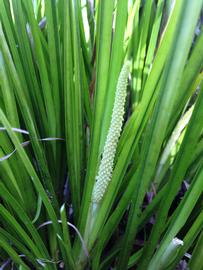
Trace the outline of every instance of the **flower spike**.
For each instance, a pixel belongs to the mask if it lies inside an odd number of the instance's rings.
[[[114,103],[110,126],[108,132],[104,147],[103,154],[99,168],[98,174],[96,180],[93,191],[92,202],[99,203],[103,197],[106,190],[110,181],[111,181],[114,162],[118,141],[121,133],[124,115],[125,109],[124,111],[126,97],[127,93],[126,88],[127,90],[127,81],[130,68],[130,63],[128,60],[123,66],[119,76],[117,86]]]

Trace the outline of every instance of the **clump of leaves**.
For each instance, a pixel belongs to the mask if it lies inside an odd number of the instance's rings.
[[[202,202],[203,178],[203,88],[202,84],[203,42],[201,11],[203,4],[202,0],[187,1],[139,0],[94,1],[89,0],[0,0],[0,180],[0,255],[1,269],[86,269],[105,270],[114,268],[119,270],[128,269],[150,270],[183,268],[202,269],[199,253],[202,249],[203,206]]]

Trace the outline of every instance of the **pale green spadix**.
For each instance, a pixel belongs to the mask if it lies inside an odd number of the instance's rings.
[[[123,66],[119,76],[116,91],[114,103],[110,125],[105,143],[102,157],[95,183],[93,192],[92,201],[94,203],[99,203],[103,197],[106,190],[110,181],[111,181],[114,162],[118,141],[121,133],[124,115],[124,110],[126,97],[127,93],[126,88],[127,90],[127,81],[130,68],[130,63],[128,60]]]

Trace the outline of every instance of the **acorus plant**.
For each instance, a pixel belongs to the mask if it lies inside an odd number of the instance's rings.
[[[0,0],[0,269],[29,269],[106,270],[110,269],[167,270],[182,269],[203,270],[203,263],[200,256],[203,249],[203,75],[203,59],[202,0],[13,0]]]

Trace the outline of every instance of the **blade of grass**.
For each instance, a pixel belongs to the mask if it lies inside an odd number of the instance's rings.
[[[192,257],[189,263],[189,267],[192,269],[198,269],[201,265],[202,264],[201,259],[203,251],[203,233],[202,231],[199,237],[198,241],[192,255]]]
[[[18,264],[23,266],[26,270],[30,270],[29,269],[26,265],[18,255],[13,248],[11,248],[9,244],[4,239],[0,238],[0,246],[2,246],[2,247],[8,254],[12,259],[12,260]]]
[[[10,91],[9,79],[7,76],[7,74],[5,69],[5,65],[2,54],[0,51],[0,78],[2,90],[2,93],[6,111],[6,114],[12,125],[12,126],[17,127],[19,126],[19,121],[18,117],[16,104],[14,95],[12,91]]]
[[[35,106],[36,117],[40,117],[42,119],[41,120],[38,124],[39,129],[43,131],[43,133],[48,134],[47,119],[47,115],[46,115],[44,102],[40,91],[40,87],[37,78],[36,70],[34,69],[35,65],[34,61],[33,60],[32,53],[30,45],[29,38],[27,34],[26,25],[26,19],[22,8],[22,4],[21,1],[16,1],[13,0],[14,16],[15,16],[16,26],[16,30],[18,41],[18,47],[21,53],[22,64],[23,66],[23,71],[25,75],[25,78],[29,87],[29,92],[30,98],[33,102]],[[23,14],[20,17],[19,14]]]
[[[55,136],[56,134],[56,108],[54,107],[53,94],[50,84],[46,67],[45,60],[40,39],[39,28],[34,16],[34,12],[32,6],[32,1],[28,0],[29,1],[23,1],[23,5],[27,13],[29,20],[30,27],[33,38],[34,45],[34,49],[37,59],[38,63],[39,75],[40,75],[44,99],[49,127],[49,136]]]
[[[67,221],[65,205],[62,205],[61,209],[60,210],[62,225],[63,236],[65,248],[66,250],[67,264],[68,268],[74,270],[75,268],[75,263],[73,257],[71,243],[70,238],[69,231],[67,227]]]
[[[65,95],[64,93],[65,103],[65,117],[66,129],[68,161],[69,172],[71,193],[73,203],[74,215],[77,222],[77,217],[79,216],[81,196],[81,185],[83,173],[84,149],[84,134],[83,119],[84,105],[83,103],[84,99],[83,95],[81,82],[82,76],[82,71],[80,68],[80,60],[81,56],[80,47],[80,40],[78,34],[79,29],[77,23],[77,5],[72,2],[67,3],[65,2],[64,10],[69,10],[69,15],[64,14],[64,38],[65,36],[64,45],[64,56],[65,54],[64,70],[66,71],[66,75],[64,79],[64,87]],[[69,40],[71,37],[71,42]],[[73,50],[73,55],[71,53]],[[76,78],[73,80],[72,78]]]
[[[179,262],[184,255],[189,249],[193,244],[198,235],[201,231],[203,227],[202,221],[203,219],[203,211],[201,211],[197,218],[195,220],[191,227],[187,233],[183,240],[184,244],[183,246],[178,253],[176,257],[174,262],[173,263],[170,267],[170,270],[173,270]],[[199,253],[198,254],[199,256]]]
[[[147,50],[146,58],[144,66],[143,73],[142,81],[143,85],[142,87],[144,86],[146,79],[150,70],[150,66],[151,66],[154,56],[154,54],[156,47],[158,39],[158,35],[160,30],[160,26],[163,12],[164,2],[163,0],[159,0],[157,4],[156,13],[153,25],[151,32],[150,38]]]
[[[134,60],[134,74],[132,82],[133,86],[132,97],[133,106],[136,106],[139,102],[141,98],[142,94],[141,92],[142,84],[142,72],[144,68],[144,60],[146,52],[147,46],[147,39],[149,28],[150,19],[150,15],[152,11],[152,1],[148,0],[145,4],[143,8],[143,13],[139,23],[138,30],[139,28],[139,44],[133,60]]]

